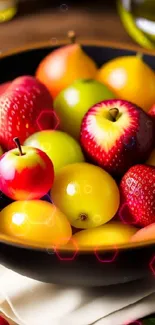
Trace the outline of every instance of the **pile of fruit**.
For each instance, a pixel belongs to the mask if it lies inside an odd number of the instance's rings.
[[[155,72],[147,65],[139,54],[114,58],[99,68],[95,63],[76,42],[74,33],[70,33],[71,44],[62,47],[55,50],[42,60],[34,76],[21,76],[6,84],[1,85],[0,92],[0,189],[2,194],[0,200],[0,233],[27,243],[31,243],[45,247],[68,247],[75,241],[79,248],[121,244],[138,241],[155,239]]]

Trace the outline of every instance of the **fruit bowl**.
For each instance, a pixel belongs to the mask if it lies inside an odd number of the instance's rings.
[[[53,250],[47,247],[45,248],[35,245],[30,242],[23,242],[4,235],[0,234],[0,263],[10,269],[18,273],[43,282],[68,285],[96,286],[116,284],[136,280],[148,276],[150,277],[155,274],[155,241],[142,242],[119,245],[117,247],[109,246],[105,248],[85,249],[78,250],[76,246],[72,249],[65,249]],[[49,53],[61,45],[53,46],[49,43],[37,44],[9,52],[1,55],[0,64],[0,83],[7,82],[19,76],[26,75],[33,75],[40,61]],[[136,52],[137,48],[124,48],[120,46],[108,43],[96,42],[93,43],[85,42],[83,46],[86,52],[97,62],[98,66],[109,60],[118,56],[130,55]],[[155,59],[153,54],[145,51],[144,55],[144,59],[155,71]]]

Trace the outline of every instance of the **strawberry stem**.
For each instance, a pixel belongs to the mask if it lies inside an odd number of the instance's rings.
[[[71,31],[68,32],[68,37],[70,41],[71,44],[75,44],[76,42],[76,36],[75,32],[71,30]]]
[[[19,151],[21,157],[22,156],[25,154],[23,154],[21,146],[20,141],[18,137],[15,137],[13,140],[15,143]]]
[[[118,108],[111,108],[109,111],[111,118],[112,116],[113,121],[116,121],[117,115],[118,117],[119,112]]]

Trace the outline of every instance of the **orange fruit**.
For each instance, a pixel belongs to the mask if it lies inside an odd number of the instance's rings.
[[[43,83],[44,83],[49,90],[54,99],[60,92],[71,84],[78,79],[94,79],[96,75],[97,71],[97,67],[94,61],[84,52],[79,44],[73,44],[56,49],[42,60],[36,72],[36,77]]]
[[[124,56],[115,58],[106,63],[99,69],[96,77],[98,81],[99,81],[107,85],[115,94],[119,99],[124,99],[133,102],[139,106],[147,112],[150,108],[155,102],[155,74],[153,70],[145,63],[139,55],[134,55],[132,56]]]

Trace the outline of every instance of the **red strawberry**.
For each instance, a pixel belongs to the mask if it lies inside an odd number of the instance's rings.
[[[6,321],[1,315],[0,317],[0,325],[9,325],[8,321]]]
[[[121,203],[120,212],[120,216],[122,220],[126,223],[128,223],[128,218],[134,221],[131,222],[142,227],[148,226],[150,224],[155,222],[155,167],[144,165],[135,165],[129,169],[123,177],[120,186]]]
[[[21,144],[25,141],[25,139],[35,132],[40,130],[40,124],[37,122],[41,115],[44,110],[47,112],[53,112],[52,107],[53,102],[50,94],[46,87],[35,78],[30,76],[24,76],[22,77],[16,78],[1,96],[0,99],[0,143],[4,149],[8,150],[15,147],[13,140],[14,137],[19,137]],[[54,114],[52,115],[44,114],[43,129],[54,128]]]

